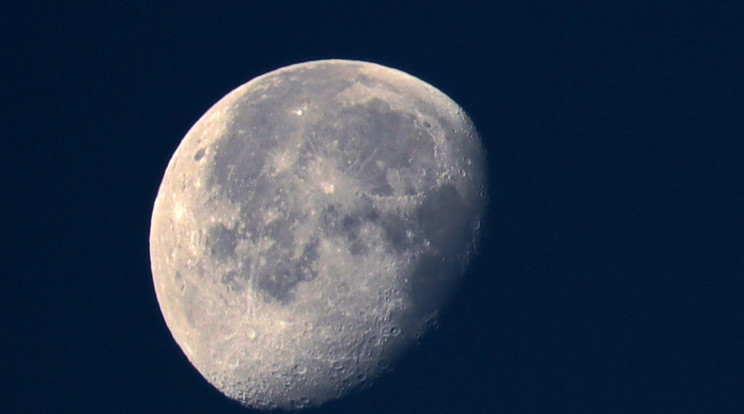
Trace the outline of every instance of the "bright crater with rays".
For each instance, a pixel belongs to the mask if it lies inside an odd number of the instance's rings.
[[[296,409],[320,404],[368,383],[385,371],[424,334],[456,287],[476,249],[485,203],[485,160],[481,142],[470,120],[452,100],[426,83],[400,71],[361,61],[327,60],[289,66],[256,78],[231,92],[212,107],[188,132],[168,164],[153,210],[150,238],[151,265],[158,302],[172,335],[196,369],[221,392],[249,407]]]

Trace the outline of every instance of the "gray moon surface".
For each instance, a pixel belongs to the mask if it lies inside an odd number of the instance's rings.
[[[169,162],[155,201],[150,232],[151,269],[159,306],[173,337],[195,368],[219,391],[248,407],[294,409],[318,405],[366,385],[385,372],[427,332],[453,293],[477,248],[486,202],[486,172],[484,147],[471,121],[459,106],[436,88],[401,71],[361,61],[325,60],[292,65],[260,76],[232,91],[211,107],[186,134]]]

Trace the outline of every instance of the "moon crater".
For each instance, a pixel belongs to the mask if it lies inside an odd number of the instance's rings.
[[[231,92],[218,102],[190,129],[169,163],[154,205],[150,238],[153,279],[161,310],[174,338],[197,370],[221,392],[249,407],[294,409],[322,404],[378,377],[423,335],[449,297],[477,247],[478,232],[486,201],[483,189],[486,178],[483,147],[471,122],[456,104],[435,88],[403,72],[366,62],[331,60],[292,65],[256,78]]]

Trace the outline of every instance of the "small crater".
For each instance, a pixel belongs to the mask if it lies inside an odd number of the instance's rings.
[[[376,336],[373,335],[369,337],[367,341],[369,346],[373,348],[379,346],[379,345],[381,342],[380,338],[379,338]]]
[[[303,365],[295,364],[292,369],[295,373],[297,375],[301,376],[306,374],[307,372],[307,368]]]
[[[256,331],[252,328],[248,327],[245,332],[246,336],[249,340],[251,340],[255,339],[257,335]]]
[[[424,127],[428,129],[432,127],[432,126],[429,122],[425,121],[424,120],[423,125]]]
[[[294,242],[294,236],[292,231],[290,227],[290,223],[286,220],[278,218],[266,225],[264,231],[266,236],[272,239],[278,243],[288,246],[292,245]]]
[[[391,336],[399,336],[401,332],[401,329],[398,327],[392,327],[389,332]]]
[[[194,158],[195,161],[200,161],[203,157],[205,154],[206,150],[203,148],[201,148],[195,153]]]

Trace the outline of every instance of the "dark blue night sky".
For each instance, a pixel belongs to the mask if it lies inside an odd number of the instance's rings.
[[[0,63],[4,103],[2,113],[3,259],[6,264],[1,281],[3,380],[1,411],[11,413],[241,413],[246,411],[211,387],[185,359],[162,319],[152,286],[148,248],[149,220],[158,185],[171,154],[192,124],[221,96],[255,76],[292,63],[325,58],[363,59],[407,71],[444,91],[468,112],[483,137],[490,168],[490,219],[482,249],[437,330],[423,340],[418,349],[372,387],[309,412],[326,413],[609,413],[744,412],[744,7],[741,2],[645,2],[631,1],[577,2],[469,1],[427,2],[220,1],[163,5],[159,2],[39,2],[0,6]]]

